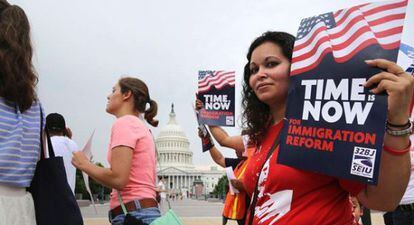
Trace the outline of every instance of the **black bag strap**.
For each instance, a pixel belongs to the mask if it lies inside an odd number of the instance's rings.
[[[41,155],[40,159],[45,159],[44,143],[43,128],[43,111],[41,105],[39,105],[40,111],[40,116],[41,114],[40,120],[41,118],[40,135],[41,151]],[[48,130],[45,125],[45,129],[44,130],[46,134],[46,138],[48,146],[49,158],[54,158],[55,156],[53,148]]]
[[[43,107],[39,106],[40,110],[40,159],[44,159],[45,158],[44,151],[44,145],[43,128],[43,113],[42,108]]]
[[[254,217],[256,202],[257,204],[258,190],[258,184],[261,173],[262,170],[267,161],[275,150],[279,144],[280,140],[280,134],[278,134],[277,138],[276,138],[271,147],[266,157],[266,158],[259,171],[259,174],[257,178],[257,182],[256,183],[254,192],[252,197],[252,201],[250,205],[250,214],[249,218],[248,225],[252,225]]]
[[[45,131],[46,131],[47,142],[48,146],[49,158],[54,158],[55,156],[53,147],[50,137],[48,129],[46,127]]]

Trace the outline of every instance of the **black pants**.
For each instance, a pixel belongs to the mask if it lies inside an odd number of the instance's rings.
[[[403,210],[399,208],[398,208],[393,212],[391,213],[392,217],[393,225],[414,225],[414,210]]]
[[[383,215],[384,220],[384,224],[387,225],[393,225],[393,216],[392,212],[388,212]]]
[[[361,218],[363,225],[369,225],[373,224],[371,222],[371,217],[370,210],[368,208],[364,207],[364,209],[363,214]]]

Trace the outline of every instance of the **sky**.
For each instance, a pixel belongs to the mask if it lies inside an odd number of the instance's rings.
[[[108,165],[106,158],[111,126],[116,118],[105,112],[107,96],[119,78],[123,76],[133,76],[143,80],[148,85],[151,98],[158,102],[158,110],[159,127],[152,129],[156,137],[161,128],[167,124],[172,102],[175,106],[176,120],[182,127],[190,142],[190,148],[193,152],[193,164],[205,166],[214,164],[208,153],[202,153],[200,140],[197,135],[197,125],[192,108],[197,88],[197,76],[199,70],[236,70],[236,111],[237,127],[224,129],[231,135],[240,135],[241,113],[241,86],[242,70],[246,60],[245,56],[248,48],[253,39],[268,30],[278,30],[296,34],[301,19],[311,16],[369,2],[360,0],[309,0],[262,0],[258,1],[246,0],[215,0],[203,1],[187,0],[165,1],[156,0],[150,1],[125,0],[121,1],[93,0],[58,1],[54,0],[10,0],[11,4],[16,4],[22,7],[28,15],[31,25],[34,50],[34,65],[39,77],[38,94],[46,113],[58,112],[65,116],[67,125],[73,132],[73,138],[80,148],[85,144],[90,134],[95,130],[92,149],[95,161]],[[414,41],[414,34],[406,29],[402,40]],[[234,151],[223,148],[224,156],[235,157]],[[407,19],[411,27],[414,27],[414,15],[408,14]],[[408,7],[407,12],[414,12],[413,0]]]

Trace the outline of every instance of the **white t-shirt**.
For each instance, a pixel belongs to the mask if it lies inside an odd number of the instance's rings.
[[[72,153],[79,150],[77,144],[72,140],[65,136],[52,136],[51,139],[54,150],[56,156],[62,156],[63,158],[68,183],[71,187],[73,194],[75,190],[76,173],[76,169],[72,164],[71,162],[72,158]]]
[[[162,198],[166,198],[166,191],[165,193],[166,189],[165,184],[161,181],[159,181],[158,185],[157,185],[161,192],[160,193],[160,197]]]

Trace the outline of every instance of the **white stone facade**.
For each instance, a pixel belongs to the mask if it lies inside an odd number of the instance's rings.
[[[158,154],[158,161],[157,172],[158,178],[164,177],[165,185],[170,193],[194,193],[194,181],[198,182],[202,181],[204,186],[204,193],[212,192],[220,177],[224,175],[224,170],[218,170],[215,166],[210,168],[210,170],[204,170],[198,169],[193,165],[192,160],[193,153],[190,149],[190,144],[185,134],[182,129],[178,124],[176,120],[176,116],[172,105],[169,121],[166,126],[162,128],[159,134],[155,140]]]

